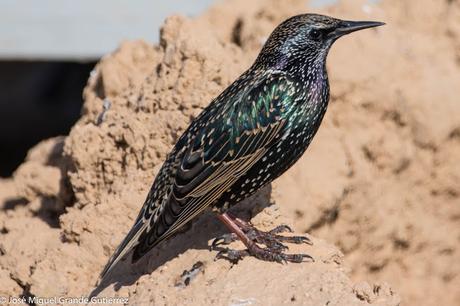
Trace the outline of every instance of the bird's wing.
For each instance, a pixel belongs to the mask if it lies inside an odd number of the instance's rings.
[[[247,89],[238,89],[238,81],[225,91],[207,108],[194,121],[178,142],[157,176],[141,212],[134,226],[110,260],[101,277],[122,257],[134,248],[133,261],[137,260],[157,244],[170,236],[185,224],[213,203],[265,154],[269,147],[282,137],[286,126],[286,118],[290,113],[290,99],[295,99],[294,87],[284,74],[270,74],[254,84],[249,84]]]

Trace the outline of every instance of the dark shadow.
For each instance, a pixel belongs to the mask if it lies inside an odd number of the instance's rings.
[[[131,264],[130,255],[124,260],[118,263],[112,271],[90,294],[90,298],[97,295],[112,284],[117,292],[122,286],[129,286],[135,283],[142,275],[151,273],[161,266],[189,249],[210,250],[210,246],[208,241],[221,235],[228,232],[226,228],[216,217],[215,213],[210,211],[204,213],[183,232],[179,233],[156,247],[135,264]],[[245,220],[250,220],[252,216],[257,214],[270,204],[271,186],[268,186],[253,196],[241,202],[233,207],[230,211],[235,215]]]
[[[27,199],[23,198],[13,198],[5,201],[1,210],[5,211],[9,210],[13,210],[18,206],[24,206],[28,204],[29,202]]]
[[[56,200],[60,201],[60,205],[59,209],[55,210],[57,214],[57,218],[63,213],[65,212],[65,207],[73,206],[75,202],[75,196],[71,185],[70,180],[68,173],[75,171],[75,166],[71,158],[64,154],[65,136],[61,136],[56,138],[57,140],[50,152],[46,164],[48,166],[52,166],[58,168],[61,174],[61,179],[59,192]]]
[[[65,211],[64,208],[60,209],[56,209],[56,201],[60,201],[59,200],[52,198],[47,198],[45,197],[40,199],[41,204],[39,209],[33,215],[39,218],[46,223],[52,228],[60,228],[59,217]]]
[[[240,47],[242,47],[242,39],[243,21],[241,18],[238,18],[232,30],[231,41],[235,44]]]
[[[72,205],[75,201],[75,199],[67,173],[68,169],[72,169],[71,159],[63,154],[63,150],[65,137],[57,137],[47,159],[45,165],[55,167],[59,169],[61,173],[61,179],[59,193],[55,196],[51,196],[37,195],[37,201],[40,201],[40,205],[38,209],[31,210],[35,217],[37,217],[41,219],[53,228],[60,228],[59,216],[65,212],[65,208]],[[22,197],[7,199],[0,207],[0,210],[13,210],[19,206],[25,206],[29,204],[29,200]]]
[[[59,217],[64,211],[64,209],[60,210],[55,209],[56,203],[55,205],[56,199],[44,197],[40,199],[40,207],[37,211],[33,211],[33,215],[41,219],[48,224],[51,228],[59,228]],[[20,198],[12,198],[4,201],[2,206],[0,210],[4,211],[13,210],[20,206],[25,206],[30,203],[27,199],[19,197]]]

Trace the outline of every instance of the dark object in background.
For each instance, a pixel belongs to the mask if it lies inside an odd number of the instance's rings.
[[[90,73],[96,62],[86,63],[64,62],[5,61],[0,63],[0,176],[5,177],[10,176],[23,160],[31,147],[42,140],[51,137],[68,133],[72,125],[78,120],[82,104],[82,92]]]

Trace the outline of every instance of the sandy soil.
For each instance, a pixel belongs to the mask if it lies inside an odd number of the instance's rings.
[[[209,241],[226,230],[209,213],[203,216],[184,233],[161,245],[137,264],[122,263],[108,282],[95,291],[101,296],[129,297],[129,304],[172,305],[176,304],[261,305],[398,305],[400,298],[405,305],[460,305],[460,183],[460,106],[456,89],[460,83],[460,1],[404,1],[388,0],[374,6],[361,1],[352,1],[314,11],[344,18],[387,21],[387,26],[353,35],[337,42],[329,57],[328,66],[331,83],[331,104],[322,126],[308,153],[290,170],[271,186],[236,208],[241,214],[248,215],[248,206],[260,212],[252,221],[266,230],[281,222],[293,223],[296,233],[312,233],[313,246],[292,247],[290,251],[308,252],[316,259],[315,263],[281,265],[262,262],[248,258],[233,266],[224,261],[214,261],[215,252],[208,251]],[[12,178],[0,181],[0,296],[82,296],[91,292],[100,270],[131,225],[164,158],[181,132],[206,104],[251,64],[264,41],[275,25],[290,15],[310,11],[304,1],[259,0],[255,1],[230,0],[219,4],[197,19],[174,16],[167,20],[162,30],[160,45],[152,46],[139,41],[123,43],[117,51],[101,60],[91,76],[84,92],[85,103],[82,116],[69,135],[44,141],[31,150]],[[191,279],[180,275],[194,266]],[[104,102],[111,107],[102,115]]]

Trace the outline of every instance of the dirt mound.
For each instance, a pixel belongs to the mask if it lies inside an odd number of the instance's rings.
[[[248,258],[233,266],[224,261],[213,261],[215,253],[208,250],[209,240],[226,230],[210,215],[205,214],[186,232],[159,246],[136,265],[124,264],[114,272],[111,283],[99,289],[99,296],[127,296],[131,305],[152,302],[159,304],[210,303],[240,305],[258,304],[361,305],[397,305],[400,299],[385,282],[391,283],[406,303],[421,305],[456,304],[460,298],[457,286],[460,270],[459,257],[460,221],[460,171],[456,158],[460,152],[460,105],[454,89],[460,84],[460,29],[457,22],[460,12],[459,1],[404,3],[387,0],[376,6],[356,0],[323,9],[319,12],[343,18],[381,20],[388,24],[385,28],[367,31],[342,39],[333,47],[328,62],[332,99],[324,123],[307,154],[272,186],[238,206],[243,214],[244,206],[267,207],[252,220],[266,230],[279,222],[292,223],[298,233],[307,231],[337,245],[341,251],[312,236],[315,246],[290,249],[309,253],[316,259],[315,263],[281,266]],[[101,269],[132,224],[159,167],[175,141],[194,116],[251,64],[270,31],[286,17],[309,10],[304,1],[292,1],[289,5],[273,0],[244,1],[234,0],[221,3],[194,20],[176,16],[169,18],[162,29],[160,45],[152,46],[142,42],[127,42],[97,65],[84,92],[85,102],[82,117],[68,136],[48,140],[36,146],[11,179],[0,181],[0,295],[48,297],[86,295],[91,291]],[[363,278],[378,283],[370,286]],[[341,250],[345,255],[345,270]]]

